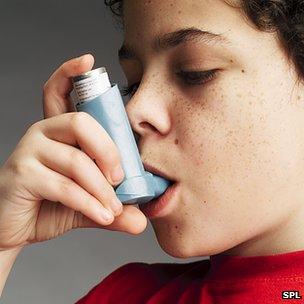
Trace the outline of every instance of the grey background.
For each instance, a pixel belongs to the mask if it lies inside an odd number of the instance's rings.
[[[111,78],[122,85],[125,81],[117,60],[117,51],[122,37],[109,12],[104,6],[103,0],[82,1],[78,0],[51,1],[31,0],[7,0],[0,2],[0,88],[1,92],[0,105],[0,160],[1,164],[6,160],[28,127],[34,122],[42,119],[42,86],[52,72],[63,62],[73,57],[89,52],[96,57],[96,66],[106,65]],[[54,240],[29,246],[21,252],[8,279],[1,303],[10,304],[22,303],[37,304],[73,303],[87,292],[103,278],[122,264],[135,261],[154,262],[185,262],[198,260],[198,258],[188,259],[174,259],[161,250],[149,223],[145,232],[137,236],[132,236],[125,233],[94,229],[76,230]]]

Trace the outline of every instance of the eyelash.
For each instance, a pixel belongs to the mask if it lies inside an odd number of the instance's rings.
[[[196,85],[202,85],[208,82],[217,76],[218,70],[216,69],[212,70],[206,71],[181,71],[176,73],[176,75],[182,79],[185,83],[187,85],[193,86]],[[140,83],[138,82],[134,84],[129,86],[125,86],[121,89],[121,93],[123,96],[127,96],[131,97],[135,94],[134,90]]]

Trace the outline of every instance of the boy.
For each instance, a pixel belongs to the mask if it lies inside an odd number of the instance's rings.
[[[48,239],[72,228],[93,226],[138,233],[144,230],[147,216],[151,221],[159,244],[168,254],[177,257],[211,256],[210,260],[185,264],[159,264],[131,263],[123,266],[108,276],[78,303],[284,303],[286,298],[299,298],[304,291],[304,238],[303,223],[304,171],[303,50],[303,18],[304,6],[302,1],[239,1],[233,3],[221,0],[187,1],[107,1],[114,11],[122,16],[124,28],[124,42],[119,52],[119,58],[129,83],[125,93],[132,97],[126,107],[131,124],[139,139],[138,144],[143,162],[152,165],[177,184],[175,192],[164,204],[163,208],[126,206],[115,211],[112,187],[115,183],[112,175],[120,159],[114,145],[103,131],[88,115],[70,113],[68,95],[71,89],[69,77],[91,69],[94,60],[89,56],[68,62],[55,72],[45,86],[44,106],[46,119],[32,126],[1,170],[0,245],[6,276],[20,248],[28,243]],[[113,212],[108,222],[103,216],[108,209]],[[76,148],[78,143],[84,152]],[[76,157],[78,161],[68,162]]]

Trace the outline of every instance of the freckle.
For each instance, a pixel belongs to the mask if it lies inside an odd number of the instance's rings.
[[[179,141],[178,139],[174,139],[176,140],[174,141],[175,145],[178,145]]]
[[[203,202],[206,203],[208,202],[204,200]]]
[[[180,11],[179,9],[178,14],[181,14],[181,10]]]
[[[230,61],[232,64],[234,62],[231,58]]]

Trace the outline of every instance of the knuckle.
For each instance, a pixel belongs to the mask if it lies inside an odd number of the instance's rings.
[[[79,151],[75,149],[71,151],[69,157],[70,165],[71,169],[75,168],[75,171],[78,171],[77,167],[78,168],[80,169],[85,162],[86,162],[86,158],[83,152]]]
[[[89,193],[88,195],[86,195],[85,199],[77,201],[76,207],[74,209],[79,212],[85,215],[91,214],[90,213],[90,211],[92,207],[93,198],[92,197]]]
[[[40,121],[34,123],[28,128],[27,133],[32,133],[30,134],[38,132],[40,129]]]
[[[70,153],[70,160],[74,162],[72,163],[76,163],[83,162],[84,158],[84,157],[81,152],[75,149],[73,149]]]
[[[80,130],[80,129],[85,127],[86,123],[88,120],[89,114],[88,114],[85,112],[75,112],[71,114],[70,121],[70,125],[74,131],[76,131]]]
[[[63,179],[59,181],[58,190],[61,194],[62,193],[64,196],[71,195],[73,191],[74,186],[73,188],[72,182],[67,179]]]
[[[114,152],[113,155],[109,155],[108,157],[108,161],[111,168],[109,169],[115,170],[115,168],[119,167],[123,167],[121,166],[121,162],[120,159],[118,155],[114,155]]]
[[[62,64],[60,68],[67,76],[71,76],[72,73],[76,72],[78,67],[79,67],[79,64],[77,60],[72,59],[68,61],[67,61]],[[70,71],[70,73],[67,72]]]
[[[114,146],[113,151],[112,160],[114,164],[119,165],[121,164],[121,158],[120,153],[116,145],[113,143]]]
[[[15,160],[15,161],[10,162],[8,168],[9,166],[9,170],[12,172],[13,176],[18,177],[27,175],[28,176],[32,169],[32,164],[31,166],[30,162],[26,161]]]
[[[26,131],[24,135],[18,144],[19,148],[21,146],[27,151],[33,151],[38,149],[39,145],[39,141],[41,140],[42,136],[41,137],[42,133],[41,122],[37,122],[33,124],[26,130]]]
[[[85,203],[80,204],[80,206],[79,206],[81,210],[84,214],[88,214],[90,210],[92,207],[93,201],[93,197],[89,194],[86,196]]]
[[[113,155],[111,155],[109,160],[111,168],[111,170],[114,170],[118,168],[118,167],[122,168],[122,165],[120,157],[118,154],[119,153],[113,153]]]
[[[103,144],[105,153],[104,154],[106,158],[108,163],[112,166],[115,166],[120,165],[121,159],[119,151],[117,147],[114,142],[110,139],[110,140],[104,142]]]

